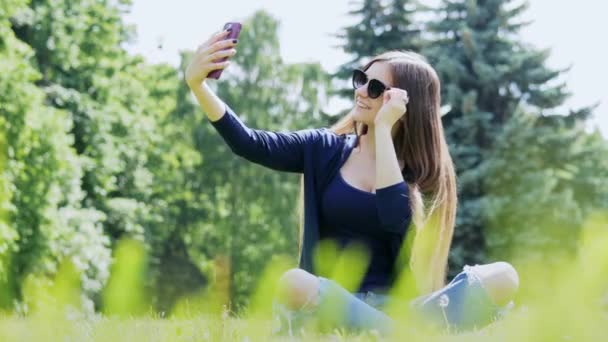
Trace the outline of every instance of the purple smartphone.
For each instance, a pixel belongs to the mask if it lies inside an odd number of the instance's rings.
[[[237,39],[240,33],[241,29],[241,24],[237,22],[229,22],[224,25],[224,30],[231,29],[227,36],[224,40],[228,40]],[[219,79],[224,69],[216,69],[208,74],[207,78]],[[213,62],[221,62],[226,61],[229,57],[225,57]],[[230,49],[231,48],[226,48],[222,50]]]

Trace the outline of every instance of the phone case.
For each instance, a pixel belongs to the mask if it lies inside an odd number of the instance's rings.
[[[237,39],[240,33],[242,25],[237,22],[229,22],[224,25],[224,30],[231,28],[231,32],[228,35],[224,40],[228,40]],[[219,79],[224,69],[216,69],[208,74],[207,78]],[[226,61],[229,57],[225,57],[218,60],[214,60],[214,62],[221,62]],[[226,48],[222,50],[230,49],[231,48]]]

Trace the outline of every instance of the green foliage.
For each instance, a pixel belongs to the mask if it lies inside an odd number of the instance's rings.
[[[82,287],[101,309],[100,293],[108,277],[110,258],[109,248],[120,238],[127,237],[143,242],[148,256],[146,288],[153,293],[152,302],[158,309],[169,311],[179,297],[200,291],[213,273],[213,260],[229,255],[231,274],[229,294],[237,305],[242,304],[260,275],[249,271],[261,267],[272,254],[295,252],[297,233],[294,207],[299,183],[296,175],[280,175],[236,158],[200,112],[178,70],[168,65],[146,65],[141,57],[128,55],[121,45],[128,42],[132,30],[122,22],[122,15],[129,7],[129,1],[32,1],[27,7],[24,3],[2,20],[10,47],[5,53],[17,54],[11,61],[21,67],[23,73],[3,73],[3,106],[11,110],[3,114],[1,127],[7,143],[1,164],[5,188],[19,190],[4,193],[2,199],[2,275],[14,296],[2,301],[11,306],[12,297],[19,299],[21,281],[30,273],[54,273],[59,260],[68,255],[83,274]],[[252,126],[267,129],[294,129],[326,125],[321,109],[327,97],[329,80],[319,64],[288,65],[281,61],[277,36],[278,22],[264,12],[258,12],[245,24],[240,51],[231,70],[223,76],[217,93]],[[185,66],[190,54],[186,52],[183,57]],[[21,70],[5,63],[9,70]]]
[[[589,135],[581,128],[593,109],[583,108],[562,116],[554,111],[569,95],[564,84],[557,81],[565,70],[551,70],[546,66],[549,50],[538,50],[522,42],[519,33],[525,23],[518,19],[528,4],[504,0],[470,1],[441,1],[437,8],[419,8],[427,15],[426,21],[420,22],[421,16],[414,17],[412,11],[416,6],[405,1],[360,1],[358,9],[348,13],[360,20],[339,35],[344,41],[343,49],[352,54],[352,60],[344,64],[339,73],[344,78],[349,76],[348,71],[365,59],[390,49],[421,51],[437,70],[442,82],[442,100],[448,111],[443,120],[452,156],[456,164],[458,175],[459,207],[450,258],[450,276],[455,275],[463,265],[489,262],[493,259],[515,257],[511,249],[538,251],[537,257],[545,257],[549,248],[561,243],[570,251],[577,240],[583,221],[591,211],[606,208],[604,190],[608,184],[603,170],[606,142],[597,135]],[[343,91],[342,96],[352,97],[351,91]]]
[[[361,67],[370,58],[376,55],[389,50],[406,50],[419,51],[424,44],[421,34],[421,25],[414,18],[415,13],[423,8],[418,2],[410,0],[396,0],[386,1],[365,0],[353,2],[358,7],[347,14],[360,20],[351,26],[345,27],[336,36],[344,41],[343,48],[345,52],[351,55],[351,59],[347,63],[343,64],[333,76],[349,81],[352,75],[352,69]],[[352,98],[353,94],[352,88],[348,81],[347,87],[333,92],[342,97]]]
[[[183,51],[181,67],[150,65],[124,51],[134,32],[121,19],[131,1],[3,0],[0,7],[0,308],[24,313],[47,301],[39,293],[92,310],[122,315],[141,314],[152,304],[153,309],[189,317],[198,310],[215,313],[241,309],[253,297],[252,316],[259,318],[268,313],[267,298],[273,285],[264,286],[281,271],[296,264],[297,244],[296,200],[300,176],[268,170],[234,156],[194,101],[181,75],[192,53]],[[424,51],[442,76],[444,102],[452,107],[444,121],[459,175],[460,207],[451,259],[452,275],[464,263],[481,263],[493,258],[542,259],[559,248],[574,253],[581,235],[586,236],[582,224],[592,211],[608,207],[607,144],[598,134],[586,134],[582,128],[592,109],[587,107],[564,116],[547,115],[568,96],[564,85],[555,82],[563,71],[546,69],[547,51],[538,51],[519,42],[517,17],[526,6],[507,6],[511,1],[445,1],[428,23],[414,20],[414,13],[421,8],[412,1],[360,1],[360,8],[350,13],[361,21],[343,30],[344,49],[353,56],[332,79],[318,63],[286,64],[280,56],[278,32],[281,23],[264,11],[256,12],[244,22],[237,54],[220,82],[208,81],[218,94],[252,129],[287,130],[329,126],[332,120],[322,112],[330,94],[352,97],[352,90],[343,91],[331,81],[350,77],[350,70],[369,57],[388,49]],[[353,289],[360,273],[346,275],[338,269],[349,262],[336,256],[338,270],[330,265],[325,269]],[[112,250],[123,237],[138,243],[133,256],[125,249]],[[211,323],[205,322],[215,337],[236,336]],[[120,290],[133,284],[142,290],[130,298]],[[265,268],[275,254],[290,256]],[[79,288],[83,297],[61,294]],[[190,306],[189,298],[197,298],[198,307]],[[408,290],[409,277],[399,287]],[[105,337],[121,334],[111,330]],[[355,253],[362,264],[365,256]],[[230,299],[232,307],[222,308]]]
[[[608,215],[595,212],[585,223],[584,233],[571,257],[560,258],[560,267],[546,267],[546,261],[529,259],[519,268],[520,274],[527,283],[518,297],[525,305],[508,310],[502,318],[486,326],[467,331],[455,333],[441,329],[425,329],[416,316],[412,316],[407,305],[394,304],[389,316],[396,319],[393,332],[383,336],[376,331],[350,331],[334,326],[343,322],[344,304],[334,297],[323,303],[317,317],[324,317],[321,321],[307,321],[304,327],[302,339],[308,341],[346,340],[351,341],[459,341],[550,341],[561,340],[588,341],[603,340],[606,335],[605,325],[608,321],[606,297],[608,285],[604,275],[608,268],[608,252],[605,247],[608,242]],[[271,334],[274,324],[270,315],[270,301],[274,296],[275,280],[288,266],[289,262],[281,257],[270,262],[264,272],[252,301],[252,309],[247,316],[232,318],[223,311],[209,314],[202,310],[191,311],[185,304],[186,315],[167,319],[151,314],[134,319],[128,316],[84,316],[74,309],[78,300],[78,270],[69,263],[64,263],[52,283],[41,279],[28,279],[27,298],[33,313],[26,318],[14,316],[0,317],[0,340],[5,341],[42,340],[49,341],[82,340],[105,341],[188,341],[192,340],[215,341],[284,341],[286,337]],[[105,298],[113,302],[113,313],[132,313],[147,297],[145,292],[135,292],[142,289],[142,276],[145,272],[144,253],[141,244],[134,241],[127,241],[120,244]],[[339,259],[349,264],[359,266],[357,254],[337,253]],[[206,305],[212,304],[216,292],[206,298]]]
[[[518,18],[528,5],[524,2],[515,6],[512,1],[502,1],[443,1],[436,10],[436,20],[432,20],[428,25],[433,41],[424,51],[439,72],[443,84],[442,95],[444,103],[451,109],[443,119],[451,151],[458,172],[460,204],[450,262],[452,275],[464,264],[489,262],[489,248],[500,248],[498,240],[509,241],[513,247],[528,246],[550,239],[547,227],[556,228],[552,223],[559,222],[557,212],[568,212],[571,216],[563,225],[561,238],[575,238],[587,211],[598,208],[596,199],[578,197],[576,206],[568,193],[573,190],[574,183],[563,183],[559,170],[570,170],[563,162],[579,154],[574,146],[587,144],[588,139],[582,138],[573,146],[572,136],[584,135],[581,129],[572,126],[581,125],[590,113],[590,108],[584,108],[564,116],[555,116],[552,109],[562,104],[569,94],[558,78],[565,70],[551,70],[545,65],[549,50],[538,50],[523,43],[518,32],[524,24]],[[540,118],[532,125],[514,116],[519,111],[526,112],[524,116]],[[569,160],[570,165],[582,171],[591,163],[578,164]],[[498,252],[491,257],[507,256]],[[554,217],[555,221],[545,219],[547,215]],[[553,158],[557,152],[562,158]],[[591,158],[602,158],[596,154]],[[585,208],[584,212],[574,208]]]
[[[29,58],[33,56],[33,50],[14,35],[7,17],[2,17],[0,22],[3,46],[1,50],[0,95],[2,146],[2,183],[7,192],[3,192],[2,215],[1,265],[2,285],[10,295],[3,296],[1,305],[6,308],[12,306],[14,300],[19,298],[21,284],[29,273],[52,274],[56,272],[59,260],[70,257],[83,274],[83,290],[90,294],[100,289],[108,273],[104,266],[110,262],[107,242],[99,225],[102,214],[94,210],[81,208],[81,202],[84,196],[80,185],[81,171],[80,160],[72,147],[73,139],[69,134],[71,123],[66,112],[49,107],[45,101],[45,94],[35,83],[43,77],[29,64]],[[22,18],[28,10],[23,3],[13,3],[18,7],[9,8],[16,18]]]
[[[111,276],[105,289],[103,294],[104,308],[104,313],[108,315],[116,315],[122,317],[128,317],[144,313],[147,308],[146,301],[149,297],[145,291],[146,261],[146,257],[143,245],[135,240],[122,240],[115,249],[114,263],[112,267]]]
[[[199,185],[200,196],[207,198],[206,220],[197,222],[190,235],[192,250],[200,259],[210,260],[212,256],[225,255],[229,257],[232,277],[230,281],[230,292],[236,308],[240,308],[253,290],[260,273],[251,271],[259,269],[275,254],[291,254],[295,267],[297,251],[297,231],[296,199],[299,188],[299,176],[269,170],[233,155],[214,128],[193,107],[181,104],[184,111],[178,115],[192,121],[194,145],[203,157],[189,181]],[[222,81],[211,85],[217,87],[218,96],[230,106],[249,127],[267,130],[294,130],[306,128],[327,126],[326,118],[321,112],[329,86],[329,80],[319,64],[285,64],[280,57],[277,31],[279,23],[266,12],[260,11],[244,22],[239,41],[238,53],[233,59],[232,69],[223,74]],[[190,97],[178,101],[191,103]]]
[[[553,119],[549,122],[533,115],[519,113],[513,117],[496,141],[495,147],[484,160],[481,167],[484,171],[483,185],[486,192],[482,208],[488,220],[485,230],[489,250],[494,257],[507,257],[517,260],[544,260],[549,265],[573,253],[578,245],[582,226],[595,211],[608,208],[608,146],[599,133],[587,134],[583,127],[567,125],[562,118]]]

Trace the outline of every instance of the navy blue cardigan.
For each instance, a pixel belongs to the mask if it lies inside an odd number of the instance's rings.
[[[313,253],[319,239],[319,217],[321,198],[324,189],[342,167],[355,145],[356,137],[353,133],[338,135],[328,128],[306,129],[290,132],[275,132],[249,128],[242,122],[230,107],[226,104],[226,112],[218,121],[207,120],[212,124],[235,154],[250,161],[278,171],[304,173],[304,230],[299,267],[314,274],[313,263]],[[396,232],[403,232],[410,225],[411,215],[407,185],[404,181],[382,188],[376,189],[376,203],[383,230]],[[401,241],[396,241],[390,248],[398,255],[401,245]]]

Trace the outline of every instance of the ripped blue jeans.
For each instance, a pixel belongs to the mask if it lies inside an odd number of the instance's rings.
[[[273,333],[292,336],[299,333],[312,321],[323,329],[343,328],[356,331],[367,330],[375,330],[384,335],[391,333],[395,327],[395,321],[381,310],[393,299],[387,295],[370,292],[364,293],[350,293],[334,281],[323,277],[318,277],[320,281],[318,291],[318,305],[310,306],[305,305],[301,310],[290,310],[276,300],[273,302],[274,328]],[[480,278],[475,273],[475,267],[467,265],[447,286],[434,292],[417,298],[407,303],[408,308],[422,323],[452,332],[480,328],[503,316],[508,309],[512,306],[512,302],[504,307],[499,307],[492,302],[482,285]]]

